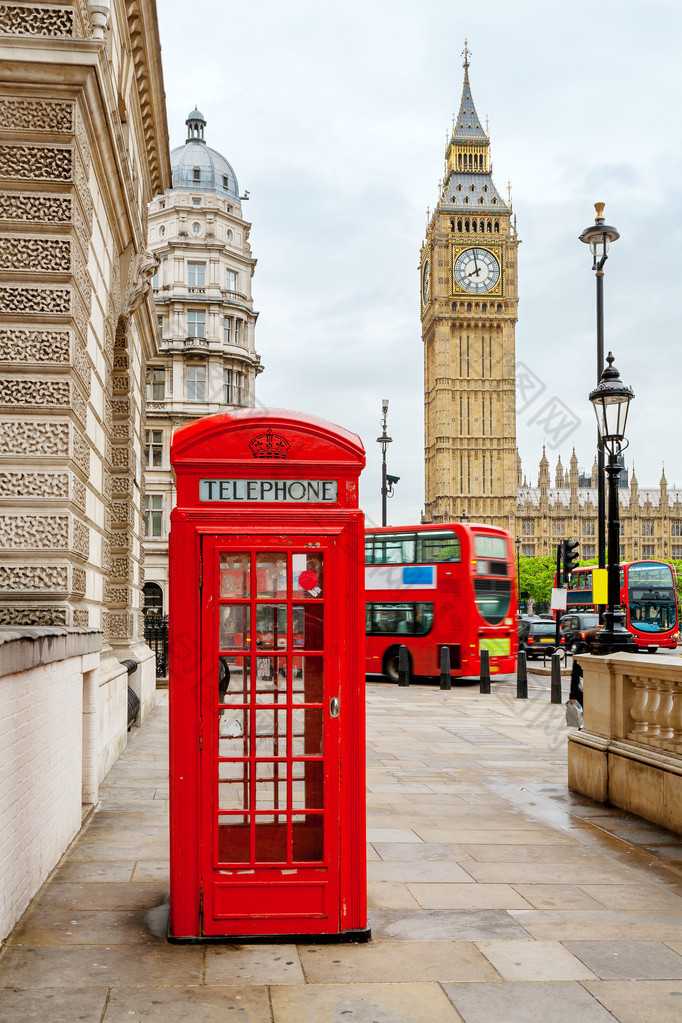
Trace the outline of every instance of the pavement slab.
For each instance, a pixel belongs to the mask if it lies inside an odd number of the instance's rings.
[[[264,986],[236,986],[210,987],[113,987],[101,1023],[225,1023],[234,1019],[234,1023],[271,1023],[272,1019],[268,987]],[[67,1023],[76,1023],[74,1018]]]
[[[682,984],[668,981],[643,981],[636,983],[624,981],[585,982],[585,986],[620,1023],[678,1023],[682,1017]]]
[[[304,983],[304,976],[296,945],[277,944],[269,945],[248,945],[211,946],[206,949],[205,972],[205,982],[208,986],[221,985],[249,985],[300,984]]]
[[[471,942],[417,941],[394,942],[386,941],[365,946],[355,945],[300,947],[301,962],[308,984],[355,983],[410,983],[443,981],[464,982],[493,982],[499,979],[496,972],[485,957]]]
[[[579,958],[558,942],[498,941],[494,942],[486,941],[475,944],[506,981],[571,981],[597,979],[595,975]]]
[[[536,982],[488,985],[444,985],[444,990],[458,1011],[464,1023],[545,1023],[549,1020],[557,1023],[613,1023],[613,1016],[579,983],[562,982],[552,983]]]
[[[570,941],[565,943],[567,949],[580,959],[602,980],[682,980],[682,957],[662,943],[653,941],[633,940],[629,941]]]
[[[461,1023],[462,1019],[439,985],[421,983],[357,984],[329,984],[307,985],[303,988],[271,987],[273,1023],[426,1023]]]
[[[105,984],[100,983],[99,987],[85,988],[72,988],[65,999],[63,988],[20,989],[0,987],[0,1023],[101,1023],[104,1009],[107,1001],[108,989]]]

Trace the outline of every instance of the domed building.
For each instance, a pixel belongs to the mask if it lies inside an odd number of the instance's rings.
[[[186,143],[171,151],[172,186],[149,205],[149,247],[160,260],[153,284],[160,340],[159,355],[147,367],[145,454],[145,610],[165,614],[167,610],[167,559],[170,512],[176,500],[168,452],[172,429],[196,418],[237,407],[255,405],[255,377],[263,370],[255,348],[255,326],[258,314],[253,309],[251,283],[256,263],[249,244],[250,223],[245,220],[242,205],[249,193],[240,194],[236,173],[222,154],[208,145],[205,138],[206,119],[197,108],[188,115]]]

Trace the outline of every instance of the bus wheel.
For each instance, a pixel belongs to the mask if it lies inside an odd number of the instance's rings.
[[[386,651],[383,661],[383,675],[390,681],[396,683],[399,681],[399,646],[393,646]],[[412,674],[412,663],[408,653],[408,663],[410,674]]]

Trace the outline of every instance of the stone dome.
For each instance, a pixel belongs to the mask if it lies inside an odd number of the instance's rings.
[[[239,188],[235,173],[228,161],[218,152],[207,145],[204,136],[205,120],[199,109],[194,109],[187,118],[188,136],[184,145],[171,150],[172,188],[196,191],[209,191],[224,195],[235,201],[239,202]]]

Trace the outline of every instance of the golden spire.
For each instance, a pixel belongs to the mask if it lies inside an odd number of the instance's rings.
[[[465,45],[461,55],[464,57],[464,61],[463,65],[465,69],[469,67],[469,62],[468,58],[469,58],[471,52],[468,48],[468,41],[465,37]]]

